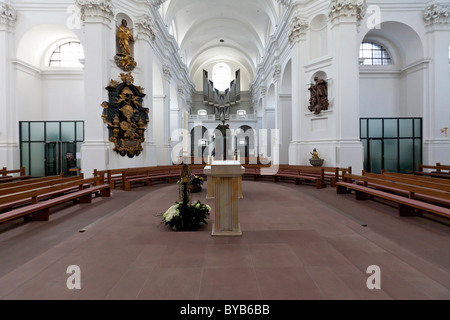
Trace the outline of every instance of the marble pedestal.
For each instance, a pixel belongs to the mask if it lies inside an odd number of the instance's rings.
[[[246,170],[241,165],[239,161],[214,161],[210,166],[206,166],[204,171],[207,176],[207,197],[216,199],[214,207],[215,213],[215,221],[212,228],[211,236],[241,236],[242,234],[238,218],[238,201],[241,194],[241,189],[242,175]]]

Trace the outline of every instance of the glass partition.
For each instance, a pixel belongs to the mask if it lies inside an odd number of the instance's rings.
[[[360,118],[360,136],[364,149],[364,171],[375,173],[380,173],[383,169],[390,172],[410,173],[414,171],[418,170],[418,165],[422,160],[422,118]]]
[[[50,175],[56,175],[62,172],[66,175],[74,174],[69,169],[81,166],[79,157],[81,146],[84,141],[84,121],[25,121],[19,123],[20,139],[20,146],[21,166],[26,167],[26,174],[35,177],[40,177]]]

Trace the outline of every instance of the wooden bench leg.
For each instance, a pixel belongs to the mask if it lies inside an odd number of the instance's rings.
[[[398,204],[399,217],[400,216],[413,216],[418,215],[415,213],[415,209],[409,206],[402,204]]]
[[[316,180],[316,189],[320,189],[324,187],[323,186],[322,180],[318,179],[320,180]]]
[[[355,189],[355,194],[356,200],[366,200],[370,199],[369,195],[366,193],[356,190]]]
[[[49,208],[47,208],[35,212],[29,215],[24,217],[24,220],[27,221],[49,221]]]
[[[336,188],[336,193],[339,194],[346,194],[348,193],[348,189],[347,188],[343,186],[337,185]]]
[[[78,203],[91,203],[92,201],[92,194],[90,193],[79,197],[78,199]]]
[[[145,179],[145,185],[148,186],[152,186],[152,184],[151,179],[147,179],[146,181]]]
[[[100,196],[103,197],[110,197],[111,195],[111,190],[110,188],[107,188],[100,190]]]
[[[337,179],[333,178],[331,180],[331,187],[335,187],[336,185],[336,180]]]

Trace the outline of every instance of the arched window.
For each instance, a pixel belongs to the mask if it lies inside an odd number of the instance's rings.
[[[83,67],[79,60],[84,58],[84,54],[82,46],[80,42],[67,42],[57,47],[53,52],[50,58],[49,63],[49,67]]]
[[[373,42],[363,42],[360,47],[360,59],[363,65],[387,65],[392,63],[391,58],[387,50],[382,46]]]
[[[231,77],[231,70],[229,66],[227,64],[223,63],[217,63],[213,68],[213,79],[214,87],[220,91],[224,91],[230,87]]]

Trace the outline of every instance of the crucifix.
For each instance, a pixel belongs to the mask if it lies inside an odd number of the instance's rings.
[[[221,119],[222,123],[223,124],[218,125],[217,129],[218,129],[221,131],[222,135],[222,160],[226,160],[226,130],[229,129],[229,124],[226,124],[225,126],[226,119],[224,118]]]
[[[226,160],[226,130],[229,129],[229,124],[225,124],[226,120],[229,120],[229,107],[226,106],[222,104],[218,106],[216,106],[216,120],[218,120],[222,122],[222,124],[218,125],[217,128],[222,134],[222,160]],[[223,101],[222,99],[221,102]]]

